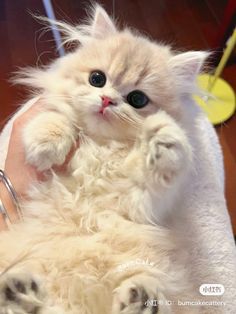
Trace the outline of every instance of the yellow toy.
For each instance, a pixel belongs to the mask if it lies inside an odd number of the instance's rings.
[[[236,105],[236,99],[234,91],[230,85],[226,81],[219,77],[220,76],[229,57],[235,45],[236,41],[236,27],[233,33],[228,41],[227,46],[219,63],[215,71],[214,75],[205,74],[198,76],[198,82],[201,89],[205,91],[210,95],[201,97],[196,97],[197,102],[202,108],[206,113],[210,121],[215,125],[219,124],[225,121],[231,117],[235,111]]]

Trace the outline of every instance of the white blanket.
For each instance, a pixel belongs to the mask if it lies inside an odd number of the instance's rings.
[[[222,284],[225,288],[225,292],[220,300],[226,304],[225,306],[209,306],[205,309],[199,310],[199,313],[213,313],[236,314],[236,252],[234,240],[224,195],[224,176],[222,154],[216,134],[212,126],[204,116],[199,117],[201,118],[196,118],[194,137],[196,171],[190,184],[186,187],[186,191],[183,201],[183,209],[178,216],[181,221],[181,215],[187,227],[187,234],[186,249],[190,254],[189,266],[192,273],[192,279],[198,291],[201,284]],[[12,128],[12,123],[17,115],[29,108],[35,100],[27,102],[29,103],[17,113],[8,123],[0,135],[0,168],[4,168],[4,164],[8,147],[9,136]],[[203,300],[209,301],[206,295]],[[219,297],[215,297],[215,301],[219,301]]]

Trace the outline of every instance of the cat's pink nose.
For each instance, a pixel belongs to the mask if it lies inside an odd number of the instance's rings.
[[[115,102],[109,97],[105,96],[101,96],[102,102],[102,107],[105,108],[111,105],[115,105]]]

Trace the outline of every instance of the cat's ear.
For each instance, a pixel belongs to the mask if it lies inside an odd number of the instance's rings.
[[[176,77],[176,79],[178,79],[182,81],[191,82],[195,81],[195,80],[197,76],[200,72],[202,68],[205,61],[209,55],[209,53],[208,52],[200,51],[189,51],[191,52],[187,52],[176,55],[170,58],[169,63],[170,69]]]
[[[116,32],[116,28],[114,23],[111,18],[110,18],[106,12],[101,6],[97,5],[96,6],[94,10],[94,15],[92,23],[92,26],[91,35],[96,38],[103,38]]]

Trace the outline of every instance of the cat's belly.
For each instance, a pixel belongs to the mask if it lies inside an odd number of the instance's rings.
[[[130,171],[130,165],[127,167],[126,160],[129,150],[125,149],[115,149],[111,151],[108,147],[99,147],[94,145],[91,147],[83,146],[79,148],[70,165],[70,174],[66,176],[54,176],[50,182],[42,184],[32,192],[30,196],[32,200],[24,209],[24,216],[30,217],[33,216],[45,224],[56,219],[62,222],[69,221],[73,221],[80,234],[86,234],[92,230],[96,231],[97,225],[97,215],[105,211],[116,214],[123,217],[128,220],[141,223],[145,223],[152,204],[149,194],[143,183],[147,179],[142,176],[131,176],[132,172],[138,173],[139,169],[137,164],[132,165],[136,171]]]
[[[116,248],[110,239],[121,239],[122,231],[126,233],[124,226],[128,225],[137,226],[129,216],[129,211],[137,216],[137,208],[143,195],[123,168],[123,163],[129,151],[123,149],[112,149],[106,147],[86,146],[81,146],[71,163],[71,174],[66,176],[55,176],[49,181],[34,187],[30,195],[31,201],[21,205],[25,222],[21,225],[15,226],[13,230],[1,236],[0,250],[3,256],[9,255],[12,259],[27,248],[33,255],[32,251],[56,260],[60,258],[67,260],[68,254],[61,254],[63,247],[73,247],[77,249],[81,247],[90,254],[90,247],[94,253],[94,248],[98,247],[102,250],[99,254],[104,257],[106,249],[112,256],[112,250]],[[44,252],[47,248],[51,247],[49,251]]]
[[[145,225],[141,225],[125,220],[117,215],[107,212],[97,216],[97,230],[86,234],[80,234],[80,230],[71,222],[62,223],[61,221],[53,225],[49,222],[47,226],[38,225],[36,220],[27,221],[16,229],[1,235],[0,259],[0,269],[3,270],[13,262],[18,261],[14,268],[22,267],[28,271],[41,275],[46,284],[47,289],[51,298],[58,301],[60,298],[64,307],[69,309],[69,304],[78,304],[86,298],[93,299],[107,300],[107,307],[112,298],[111,292],[123,279],[135,273],[149,271],[153,274],[166,267],[163,261],[163,254],[167,255],[170,245],[165,231]]]
[[[1,235],[0,256],[0,270],[4,270],[9,265],[18,261],[14,267],[23,267],[44,277],[50,296],[54,299],[61,299],[65,308],[71,304],[81,304],[84,299],[105,300],[112,300],[111,291],[125,278],[135,273],[147,271],[154,274],[159,272],[168,273],[168,261],[170,253],[174,246],[167,231],[144,223],[150,204],[149,196],[136,181],[129,177],[129,173],[123,166],[127,152],[120,153],[106,149],[92,148],[96,151],[92,152],[82,148],[72,162],[72,174],[67,178],[55,177],[49,182],[42,185],[33,191],[31,195],[32,201],[28,202],[24,208],[25,222],[17,226],[11,231]]]

